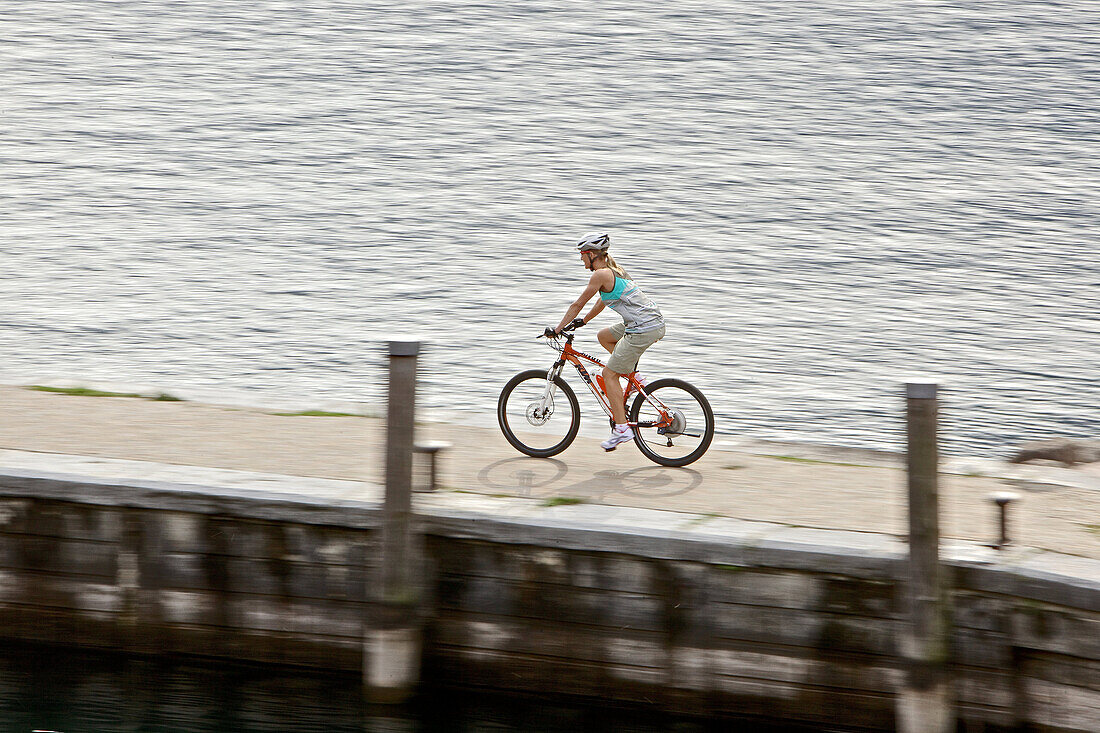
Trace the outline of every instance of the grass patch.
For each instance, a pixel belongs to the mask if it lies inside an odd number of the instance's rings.
[[[352,413],[334,412],[319,410],[306,410],[297,412],[289,412],[271,413],[277,416],[312,417],[366,417],[363,415]]]
[[[103,391],[80,387],[73,387],[69,388],[35,385],[28,388],[32,390],[44,392],[77,396],[108,397],[142,398],[145,396],[135,393],[123,393]]]
[[[1086,531],[1100,536],[1100,524],[1086,524],[1085,527]]]
[[[684,524],[688,527],[696,526],[708,521],[721,517],[722,515],[713,512],[709,512],[695,517],[689,520]]]
[[[721,469],[726,470],[740,470],[746,467],[742,465],[730,464],[721,466]]]
[[[152,396],[136,393],[127,393],[104,391],[81,387],[52,387],[40,385],[33,385],[26,388],[31,390],[65,395],[97,397],[113,397],[147,399],[155,401],[184,401],[179,398],[166,393],[161,393]]]
[[[807,464],[826,465],[854,467],[871,467],[864,464],[848,463],[814,459],[791,456],[768,456],[772,459],[784,461]]]
[[[567,505],[573,505],[586,503],[586,500],[578,497],[551,497],[542,502],[542,507],[551,507]]]

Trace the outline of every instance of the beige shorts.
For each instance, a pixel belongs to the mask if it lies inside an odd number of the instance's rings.
[[[641,333],[633,334],[625,334],[625,323],[619,322],[609,327],[612,334],[617,341],[616,345],[607,363],[607,367],[616,373],[628,374],[636,370],[639,358],[647,348],[665,336],[666,331],[665,326]]]

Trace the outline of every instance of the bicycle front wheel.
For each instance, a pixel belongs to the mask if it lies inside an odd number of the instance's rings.
[[[707,450],[713,438],[715,423],[712,409],[704,395],[695,387],[681,380],[667,378],[654,381],[645,387],[645,395],[638,394],[631,407],[629,419],[631,423],[651,424],[651,427],[634,427],[635,441],[642,453],[656,463],[667,466],[685,466],[699,459]]]
[[[580,424],[580,407],[575,393],[559,375],[554,381],[555,389],[548,393],[547,372],[536,369],[518,373],[505,385],[498,400],[497,413],[499,425],[505,437],[511,445],[524,454],[536,457],[550,457],[564,451],[577,436]]]

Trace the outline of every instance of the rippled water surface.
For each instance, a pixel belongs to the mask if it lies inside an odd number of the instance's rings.
[[[900,383],[913,373],[935,373],[948,388],[944,419],[949,451],[979,453],[1043,435],[1095,435],[1100,394],[1097,238],[1099,19],[1094,2],[768,1],[735,3],[407,2],[37,2],[9,0],[1,17],[0,94],[0,380],[23,383],[58,379],[149,385],[193,397],[381,401],[385,389],[381,340],[410,332],[424,337],[422,405],[438,415],[487,422],[502,382],[520,368],[548,365],[552,354],[532,337],[559,318],[586,280],[571,243],[588,230],[609,230],[617,257],[669,316],[669,334],[642,362],[650,374],[681,374],[705,389],[726,434],[891,448],[900,443]]]
[[[411,703],[399,706],[366,705],[357,675],[328,675],[268,667],[249,667],[181,660],[153,660],[57,649],[35,645],[5,645],[0,648],[0,730],[21,733],[37,729],[46,733],[679,733],[716,733],[736,730],[742,733],[828,733],[826,729],[790,728],[749,721],[705,721],[680,717],[640,706],[631,708],[559,703],[533,698],[512,697],[428,684]]]

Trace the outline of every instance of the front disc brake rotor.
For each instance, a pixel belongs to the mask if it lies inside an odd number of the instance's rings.
[[[538,427],[544,425],[548,420],[553,411],[552,406],[544,407],[541,401],[529,403],[526,410],[526,417],[528,422],[533,426]]]

